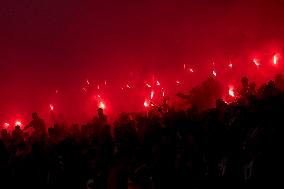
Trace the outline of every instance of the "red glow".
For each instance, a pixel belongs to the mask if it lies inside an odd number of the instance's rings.
[[[259,61],[254,58],[253,61],[256,66],[260,66],[260,63],[258,62]]]
[[[87,91],[85,87],[83,87],[82,90],[86,92]]]
[[[105,81],[104,84],[107,85],[107,81]]]
[[[150,86],[147,82],[146,86],[149,88],[151,88],[151,84]]]
[[[216,73],[214,69],[213,72],[212,72],[215,77],[216,77],[217,74]]]
[[[54,107],[51,103],[50,105],[50,110],[53,111],[54,109]]]
[[[176,83],[179,84],[180,84],[180,81],[177,80]]]
[[[151,91],[151,100],[152,100],[154,95],[154,91]]]
[[[184,71],[186,69],[186,65],[184,63],[183,65]]]
[[[87,85],[90,85],[89,81],[87,79],[86,81]]]
[[[132,88],[127,84],[126,87],[128,88]]]
[[[276,65],[278,61],[278,56],[275,54],[273,57],[273,61],[274,65]]]
[[[101,101],[100,100],[99,107],[100,108],[105,109],[105,104]]]
[[[101,96],[99,95],[96,96],[99,98],[101,98]]]
[[[194,72],[192,68],[191,67],[190,72],[194,73],[192,72]]]
[[[100,86],[98,84],[97,87],[98,91],[100,88]]]
[[[157,80],[157,86],[161,85],[160,84],[159,80],[158,82]]]
[[[230,96],[235,97],[234,91],[234,87],[233,86],[229,86],[229,91],[228,92]]]
[[[231,62],[229,65],[230,68],[233,68],[231,67],[233,66]]]
[[[4,125],[6,128],[10,126],[10,124],[6,122],[5,121]]]
[[[144,106],[147,107],[149,107],[149,104],[147,100],[144,101]]]
[[[163,98],[165,96],[165,92],[163,90],[162,94]]]
[[[57,95],[59,91],[57,90],[55,90],[55,92]]]
[[[23,124],[19,121],[16,121],[15,124],[17,126],[21,126]]]

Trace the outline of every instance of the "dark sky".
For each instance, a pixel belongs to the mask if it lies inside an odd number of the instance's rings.
[[[80,89],[80,85],[86,78],[90,78],[94,81],[107,80],[120,80],[122,76],[132,71],[143,69],[150,70],[160,73],[168,73],[171,68],[186,62],[194,62],[196,67],[206,67],[206,62],[218,56],[236,58],[247,53],[248,49],[254,51],[271,46],[282,46],[284,30],[284,0],[218,0],[214,1],[210,0],[162,0],[158,1],[152,0],[115,0],[111,1],[101,0],[9,0],[1,0],[0,5],[0,88],[0,120],[5,114],[28,112],[35,109],[40,111],[40,107],[47,103],[56,89],[69,91]]]

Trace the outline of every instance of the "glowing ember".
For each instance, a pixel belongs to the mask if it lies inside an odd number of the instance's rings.
[[[105,109],[105,104],[101,101],[100,100],[99,107],[100,108]]]
[[[194,73],[192,72],[194,72],[192,68],[191,67],[190,72]]]
[[[149,107],[149,104],[147,100],[144,101],[144,106],[147,107]]]
[[[259,66],[260,65],[258,61],[254,58],[253,61],[256,66]]]
[[[278,60],[278,58],[276,54],[273,56],[273,61],[274,65],[276,65]]]
[[[6,127],[9,127],[10,125],[10,124],[6,122],[7,123],[4,123],[5,128]]]
[[[231,62],[229,65],[230,68],[233,68],[231,67],[233,66]]]
[[[151,97],[150,95],[151,99],[152,100],[154,95],[154,91],[151,91]]]
[[[161,85],[160,84],[159,80],[158,82],[157,80],[157,86]]]
[[[217,74],[216,73],[214,69],[213,72],[212,72],[215,77],[216,77]]]
[[[149,88],[151,88],[151,84],[150,86],[147,82],[146,86]]]
[[[180,81],[177,80],[176,83],[179,84],[180,84]]]
[[[127,84],[126,87],[128,88],[132,88]]]
[[[17,126],[21,126],[23,124],[19,121],[16,121],[15,124]]]
[[[230,96],[235,97],[234,90],[234,89],[231,85],[229,88],[229,92],[228,92]]]
[[[50,110],[53,111],[54,109],[54,107],[51,103],[50,105]]]

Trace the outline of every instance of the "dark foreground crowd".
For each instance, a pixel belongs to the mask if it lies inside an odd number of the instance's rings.
[[[182,111],[176,111],[171,107],[155,108],[146,115],[140,114],[124,114],[110,126],[102,109],[98,109],[98,115],[89,123],[81,126],[75,125],[68,127],[57,123],[51,128],[46,129],[44,122],[37,114],[33,112],[33,119],[30,124],[23,128],[16,126],[12,134],[3,128],[1,132],[0,149],[0,188],[33,188],[42,189],[46,188],[75,189],[125,189],[130,188],[153,189],[173,189],[234,188],[283,188],[283,160],[284,94],[284,82],[282,76],[278,75],[275,80],[269,82],[256,89],[254,84],[250,84],[246,78],[242,78],[242,87],[238,93],[238,98],[230,105],[221,100],[216,100],[216,107],[205,111],[199,111],[198,106],[194,105],[190,109]],[[32,135],[25,132],[31,128],[33,129]]]

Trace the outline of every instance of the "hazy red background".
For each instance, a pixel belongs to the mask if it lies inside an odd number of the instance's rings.
[[[88,95],[82,94],[82,87],[87,78],[93,84],[107,80],[112,87],[108,89],[107,98],[121,100],[115,104],[112,99],[112,105],[118,107],[122,110],[133,109],[136,105],[123,106],[125,98],[118,94],[121,86],[131,79],[137,80],[147,78],[154,74],[166,82],[170,77],[174,80],[179,77],[184,63],[189,64],[199,72],[195,75],[190,77],[186,87],[198,83],[212,72],[212,60],[216,63],[217,71],[222,72],[231,60],[235,69],[233,73],[224,73],[222,79],[235,80],[247,72],[252,75],[259,75],[266,80],[274,71],[263,70],[268,73],[256,74],[250,60],[255,56],[260,56],[267,65],[275,52],[282,54],[282,46],[284,39],[284,1],[278,0],[218,0],[214,1],[210,0],[159,0],[96,1],[54,0],[8,0],[0,2],[0,88],[0,121],[15,119],[27,119],[32,111],[38,111],[43,115],[48,115],[49,104],[53,103],[58,112],[66,113],[74,118],[76,113],[80,117],[88,116],[95,113],[96,107],[91,111]],[[55,94],[57,88],[59,93]]]

